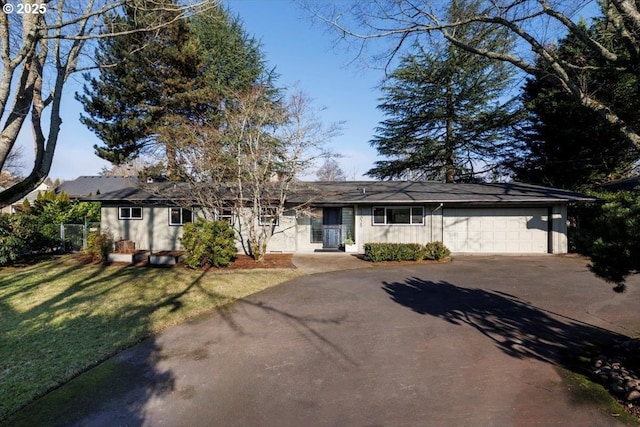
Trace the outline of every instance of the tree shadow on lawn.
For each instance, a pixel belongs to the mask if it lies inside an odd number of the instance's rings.
[[[0,315],[6,319],[15,318],[15,328],[21,331],[0,330],[0,343],[8,352],[0,362],[0,379],[4,384],[0,395],[9,398],[20,394],[28,399],[39,398],[3,421],[3,416],[15,409],[8,401],[0,398],[0,426],[60,426],[75,425],[89,414],[97,425],[125,425],[136,426],[145,424],[145,405],[150,399],[173,391],[175,380],[173,373],[159,368],[158,363],[162,358],[162,349],[156,342],[149,316],[159,310],[178,311],[183,305],[181,298],[191,291],[206,292],[200,284],[205,272],[201,272],[179,290],[163,293],[155,304],[144,304],[134,298],[108,315],[89,310],[73,313],[73,308],[92,301],[108,303],[110,292],[139,277],[139,270],[131,268],[112,269],[105,274],[105,267],[96,267],[91,274],[79,274],[73,266],[55,274],[56,278],[73,274],[74,280],[60,292],[20,313],[0,298]],[[17,381],[8,379],[12,368],[25,364],[32,366],[31,376]],[[43,378],[55,363],[57,375],[44,382]],[[48,321],[70,310],[71,314],[53,322]],[[141,343],[125,353],[120,351],[137,343]],[[65,361],[64,369],[60,369],[59,359]],[[29,387],[29,383],[39,384],[35,390]],[[117,338],[103,338],[110,334],[116,334]],[[150,271],[154,276],[162,271]],[[225,298],[214,294],[211,298]],[[41,281],[33,286],[36,291]],[[103,284],[108,277],[109,285]]]
[[[161,356],[162,349],[152,337],[127,352],[119,354],[94,367],[41,397],[0,423],[4,427],[23,427],[44,426],[57,427],[79,425],[109,426],[113,425],[142,426],[146,421],[145,405],[153,398],[175,390],[175,377],[170,370],[164,371],[157,368],[157,363]]]
[[[555,313],[536,307],[513,296],[502,292],[460,287],[444,281],[434,282],[414,277],[401,282],[389,283],[383,281],[383,288],[395,302],[407,307],[420,314],[434,316],[455,325],[472,327],[490,340],[507,355],[520,359],[533,359],[563,367],[582,374],[586,373],[577,359],[582,356],[590,357],[600,350],[602,346],[624,337],[619,334]]]

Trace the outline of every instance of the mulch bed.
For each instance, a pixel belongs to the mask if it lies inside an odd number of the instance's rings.
[[[208,269],[222,271],[230,270],[263,269],[272,269],[276,268],[291,269],[296,268],[292,261],[292,254],[266,254],[263,262],[257,262],[252,258],[243,254],[238,254],[233,262],[228,266],[219,268],[213,267],[203,268]],[[147,259],[132,265],[135,267],[159,267],[163,268],[172,267],[183,267],[182,263],[171,265],[164,265],[152,266],[148,264]],[[98,264],[85,254],[79,254],[75,257],[80,263],[87,264]],[[111,263],[111,265],[131,266],[127,263]],[[158,252],[153,255],[158,255],[162,253]],[[172,254],[167,251],[166,255]]]
[[[238,254],[235,260],[229,266],[217,269],[220,270],[254,269],[277,268],[289,269],[296,268],[292,261],[292,254],[266,254],[264,260],[261,262],[257,262],[252,258],[243,254]]]

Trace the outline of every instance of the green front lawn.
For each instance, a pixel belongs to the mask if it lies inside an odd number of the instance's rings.
[[[30,266],[0,269],[0,420],[41,395],[65,382],[113,354],[170,325],[296,277],[302,274],[295,269],[222,271],[194,271],[183,268],[141,268],[114,266],[82,265],[72,256],[60,256]]]

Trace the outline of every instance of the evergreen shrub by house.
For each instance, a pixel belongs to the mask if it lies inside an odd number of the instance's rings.
[[[186,251],[184,262],[186,266],[194,269],[206,266],[223,267],[229,265],[235,258],[237,251],[235,244],[235,239],[234,232],[228,222],[224,221],[208,221],[198,217],[195,222],[185,224],[183,228],[183,234],[181,241]]]
[[[451,254],[450,250],[440,241],[436,241],[434,242],[430,242],[426,244],[424,250],[425,250],[424,254],[424,258],[430,260],[439,260],[444,259],[450,256]]]
[[[440,242],[431,242],[426,245],[414,243],[364,243],[364,259],[372,262],[395,261],[420,261],[424,259],[439,260],[450,256],[450,251]]]

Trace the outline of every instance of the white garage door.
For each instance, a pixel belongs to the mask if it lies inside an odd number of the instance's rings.
[[[466,208],[464,209],[444,209],[443,214],[443,243],[453,252],[498,253],[546,253],[548,249],[547,208],[514,208],[508,209]]]

